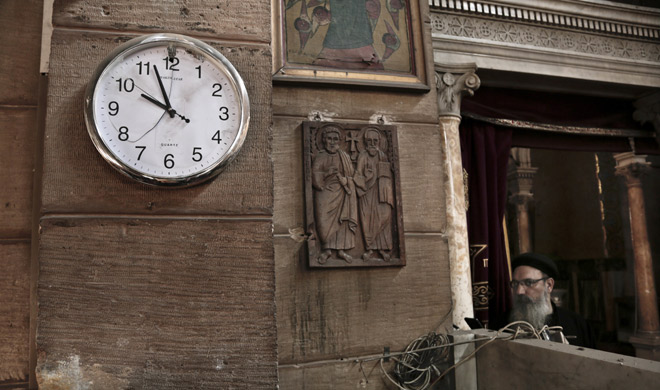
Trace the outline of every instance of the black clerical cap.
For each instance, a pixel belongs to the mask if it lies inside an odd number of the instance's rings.
[[[512,270],[514,270],[519,266],[526,265],[537,269],[546,274],[550,277],[557,279],[559,273],[556,265],[553,260],[546,256],[541,254],[531,253],[526,253],[520,255],[516,257],[512,260]]]

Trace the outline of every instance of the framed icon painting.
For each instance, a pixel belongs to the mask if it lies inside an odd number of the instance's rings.
[[[273,81],[278,82],[283,81],[358,85],[428,91],[429,87],[425,67],[419,8],[418,0],[273,0],[275,13],[273,33],[275,51],[274,58]]]

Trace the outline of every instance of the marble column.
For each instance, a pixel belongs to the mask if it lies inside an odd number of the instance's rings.
[[[446,198],[447,222],[447,232],[449,251],[450,273],[453,308],[452,316],[453,324],[463,329],[470,329],[463,319],[467,317],[474,317],[471,280],[469,246],[468,240],[465,190],[461,154],[459,132],[461,98],[466,95],[472,96],[480,84],[475,64],[456,66],[435,66],[439,114],[439,127],[443,144],[444,184]]]
[[[515,206],[516,218],[516,224],[515,228],[517,233],[516,254],[526,253],[532,251],[531,238],[531,229],[529,217],[529,206],[533,200],[532,187],[533,189],[533,180],[538,168],[532,167],[531,163],[530,150],[527,148],[512,148],[511,154],[515,163],[509,164],[508,175],[508,187],[511,194],[508,201]]]
[[[648,239],[642,183],[641,178],[644,172],[648,169],[649,163],[645,161],[645,157],[630,152],[618,154],[614,156],[617,162],[616,173],[624,178],[627,189],[629,216],[631,228],[631,237],[634,259],[634,272],[636,289],[637,311],[637,327],[630,341],[634,346],[638,357],[660,361],[660,322],[658,312],[658,306],[650,245]]]

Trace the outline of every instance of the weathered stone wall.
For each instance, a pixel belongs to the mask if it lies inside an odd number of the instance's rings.
[[[36,373],[40,388],[161,389],[274,388],[277,382],[274,259],[272,235],[273,177],[270,154],[271,124],[271,98],[270,3],[261,1],[221,2],[206,0],[180,1],[55,1],[44,140],[40,230],[38,295],[39,308],[37,338],[38,358]],[[145,186],[118,174],[101,157],[89,140],[83,117],[83,92],[97,64],[114,48],[129,37],[156,32],[180,33],[200,38],[217,48],[233,63],[245,81],[251,103],[251,123],[244,146],[236,160],[215,180],[193,188],[168,190]]]
[[[37,133],[39,90],[39,53],[41,37],[41,22],[42,2],[37,0],[8,0],[0,2],[0,88],[0,169],[0,264],[0,384],[11,383],[16,386],[26,385],[29,377],[30,295],[31,212],[33,200],[33,170],[35,166],[35,148],[38,141]]]
[[[273,157],[275,176],[274,211],[279,378],[281,389],[342,389],[355,388],[384,389],[392,386],[382,374],[377,359],[360,364],[355,360],[382,353],[387,346],[392,351],[402,351],[410,342],[431,331],[451,328],[451,300],[446,225],[442,154],[443,136],[438,125],[438,113],[430,48],[429,26],[424,22],[426,73],[430,75],[431,90],[427,92],[405,92],[372,88],[330,87],[311,84],[299,85],[275,84],[273,92]],[[311,270],[307,265],[304,240],[300,234],[305,231],[305,210],[303,186],[303,156],[302,121],[314,119],[317,113],[325,121],[365,124],[381,119],[397,127],[398,132],[404,233],[407,262],[405,267],[390,267]],[[427,6],[421,1],[422,15],[428,15]]]
[[[271,2],[164,1],[116,1],[104,2],[63,0],[54,2],[52,39],[47,94],[42,95],[45,118],[43,140],[37,130],[38,68],[42,2],[2,2],[3,32],[29,30],[31,35],[4,36],[1,43],[20,55],[8,62],[35,77],[28,80],[3,72],[0,107],[3,126],[14,131],[2,134],[3,164],[17,167],[2,178],[16,187],[2,187],[4,210],[0,248],[3,252],[0,300],[15,319],[0,323],[1,346],[15,355],[0,363],[0,371],[25,381],[29,371],[31,193],[33,164],[37,174],[39,244],[34,255],[40,276],[32,282],[38,289],[39,315],[31,317],[33,326],[38,325],[36,371],[40,388],[153,389],[210,388],[274,388],[279,378],[280,389],[365,387],[387,388],[375,361],[347,364],[349,358],[382,353],[385,346],[396,352],[424,333],[451,328],[451,305],[442,156],[444,138],[438,126],[429,29],[424,17],[425,61],[431,92],[406,92],[382,89],[280,85],[271,90]],[[239,157],[215,181],[183,190],[161,190],[136,183],[115,172],[99,155],[88,138],[82,114],[84,88],[98,62],[124,39],[153,32],[183,33],[210,42],[234,63],[246,82],[252,105],[249,135]],[[398,127],[401,182],[407,263],[406,267],[342,270],[309,270],[300,254],[304,244],[296,234],[304,225],[301,122],[317,111],[337,121],[367,123],[380,117]],[[421,1],[423,16],[429,12]]]

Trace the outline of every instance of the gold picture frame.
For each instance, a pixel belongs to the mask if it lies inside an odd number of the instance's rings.
[[[274,45],[273,82],[340,84],[407,89],[425,92],[431,88],[427,77],[419,3],[414,0],[273,0],[273,39]],[[336,9],[334,15],[332,9],[333,2]]]

